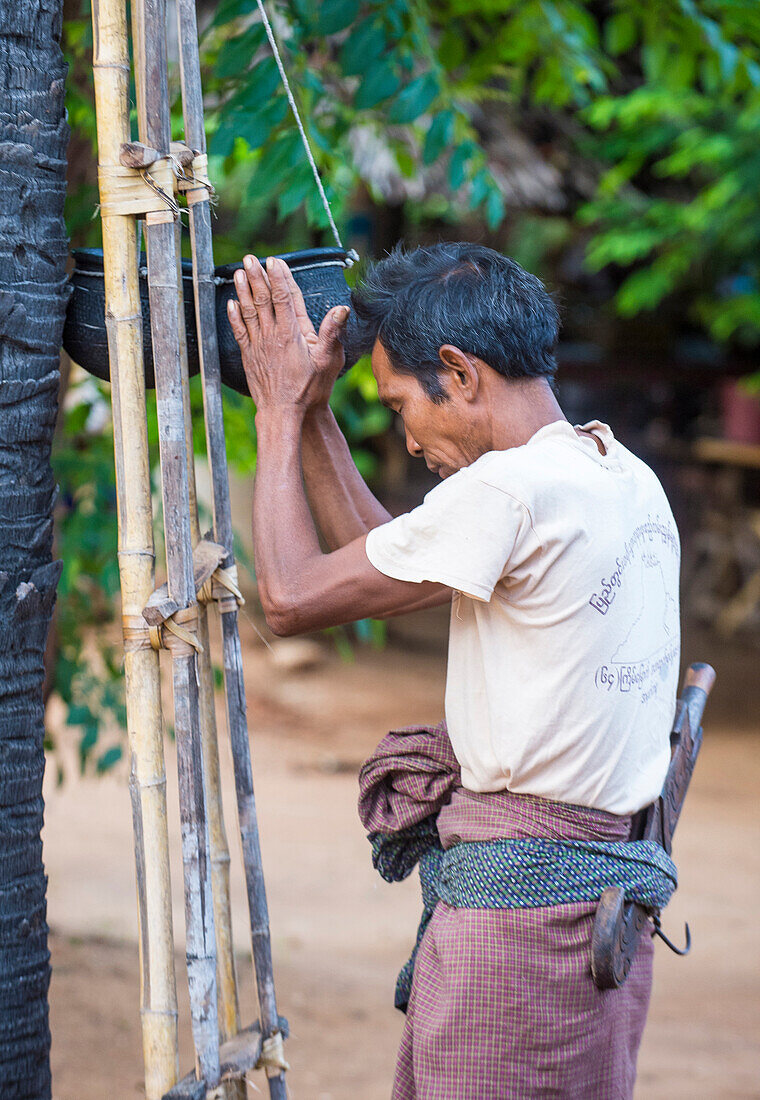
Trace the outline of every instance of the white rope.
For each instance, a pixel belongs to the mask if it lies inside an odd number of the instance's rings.
[[[256,0],[266,32],[301,138],[333,235],[339,248],[343,249],[342,241],[333,217],[327,197],[324,190],[317,166],[295,101],[267,13],[264,6],[263,0]]]

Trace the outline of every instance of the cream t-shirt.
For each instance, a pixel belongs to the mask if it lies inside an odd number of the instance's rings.
[[[370,561],[381,573],[407,582],[435,581],[453,588],[445,708],[450,737],[466,788],[478,792],[504,789],[623,814],[637,811],[660,795],[669,760],[669,734],[675,710],[680,654],[679,585],[680,543],[665,492],[652,470],[615,439],[609,427],[595,420],[583,427],[598,437],[607,452],[603,457],[592,438],[579,436],[567,421],[543,426],[524,446],[487,453],[434,488],[419,507],[369,532],[365,548]]]

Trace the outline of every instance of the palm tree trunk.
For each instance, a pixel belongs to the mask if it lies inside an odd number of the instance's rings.
[[[40,834],[43,820],[43,657],[60,565],[52,561],[52,507],[56,493],[49,458],[57,405],[59,352],[66,299],[66,239],[63,217],[67,136],[63,100],[65,69],[60,50],[62,0],[0,0],[0,1095],[6,1100],[50,1097],[48,1004],[49,965],[44,874]]]

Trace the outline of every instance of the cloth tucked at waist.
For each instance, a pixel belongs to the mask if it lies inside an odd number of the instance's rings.
[[[661,846],[652,842],[557,841],[529,838],[522,840],[497,840],[460,844],[442,854],[437,873],[436,890],[440,899],[458,908],[530,908],[584,901],[597,901],[609,886],[623,887],[627,900],[638,902],[652,911],[658,911],[666,905],[677,885],[677,873],[673,861]]]
[[[460,769],[452,748],[445,723],[432,727],[408,727],[388,733],[361,768],[359,779],[359,816],[367,831],[393,834],[417,824],[432,815],[437,815],[437,829],[444,849],[461,842],[524,837],[539,837],[562,840],[626,840],[630,831],[631,817],[526,795],[516,795],[506,790],[492,793],[475,793],[462,788]]]
[[[634,900],[654,910],[665,907],[678,883],[674,862],[660,845],[648,842],[629,843],[630,817],[508,792],[481,794],[455,789],[448,804],[441,807],[435,820],[444,854],[438,890],[441,899],[458,907],[528,907],[598,899],[608,885],[625,887],[627,900]]]
[[[457,784],[452,788],[449,799],[429,811],[437,813],[437,824],[442,846],[447,849],[462,842],[534,837],[558,840],[626,841],[630,835],[631,817],[615,815],[605,811],[567,803],[556,802],[529,795],[517,795],[507,790],[489,793],[479,793],[468,791]]]
[[[398,975],[393,1004],[404,1012],[410,1000],[417,951],[439,900],[456,908],[485,909],[528,909],[598,900],[609,886],[623,887],[627,901],[636,901],[655,913],[666,906],[677,885],[676,866],[662,847],[650,842],[561,841],[533,838],[463,842],[445,851],[441,846],[431,817],[394,835],[371,833],[373,865],[387,881],[401,881],[419,863],[423,909],[412,954]]]
[[[461,784],[460,769],[443,723],[435,727],[409,727],[388,733],[361,768],[359,778],[359,816],[368,832],[394,833],[414,825],[438,811],[450,798],[453,790]]]
[[[424,909],[413,954],[398,977],[395,1004],[403,1010],[408,1002],[416,953],[438,899],[459,908],[529,908],[598,899],[607,885],[623,886],[627,897],[655,910],[665,906],[677,884],[675,864],[659,845],[645,843],[627,844],[631,819],[592,809],[504,791],[481,795],[462,789],[459,770],[443,724],[434,728],[415,727],[388,734],[361,770],[359,812],[372,844],[374,866],[388,882],[404,879],[419,861]]]

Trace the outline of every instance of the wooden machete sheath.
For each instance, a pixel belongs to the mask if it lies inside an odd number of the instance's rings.
[[[709,664],[691,664],[686,673],[682,693],[678,701],[671,737],[671,760],[661,795],[655,802],[634,816],[629,840],[648,840],[658,843],[670,854],[673,834],[681,812],[702,740],[701,719],[707,699],[715,680],[715,672]],[[651,919],[657,932],[675,950],[680,953],[659,931],[659,914],[653,914],[638,903],[626,901],[622,887],[609,887],[602,894],[595,917],[592,938],[591,967],[595,985],[603,990],[621,987],[625,982],[636,954],[640,936]],[[689,942],[687,925],[687,951]]]

